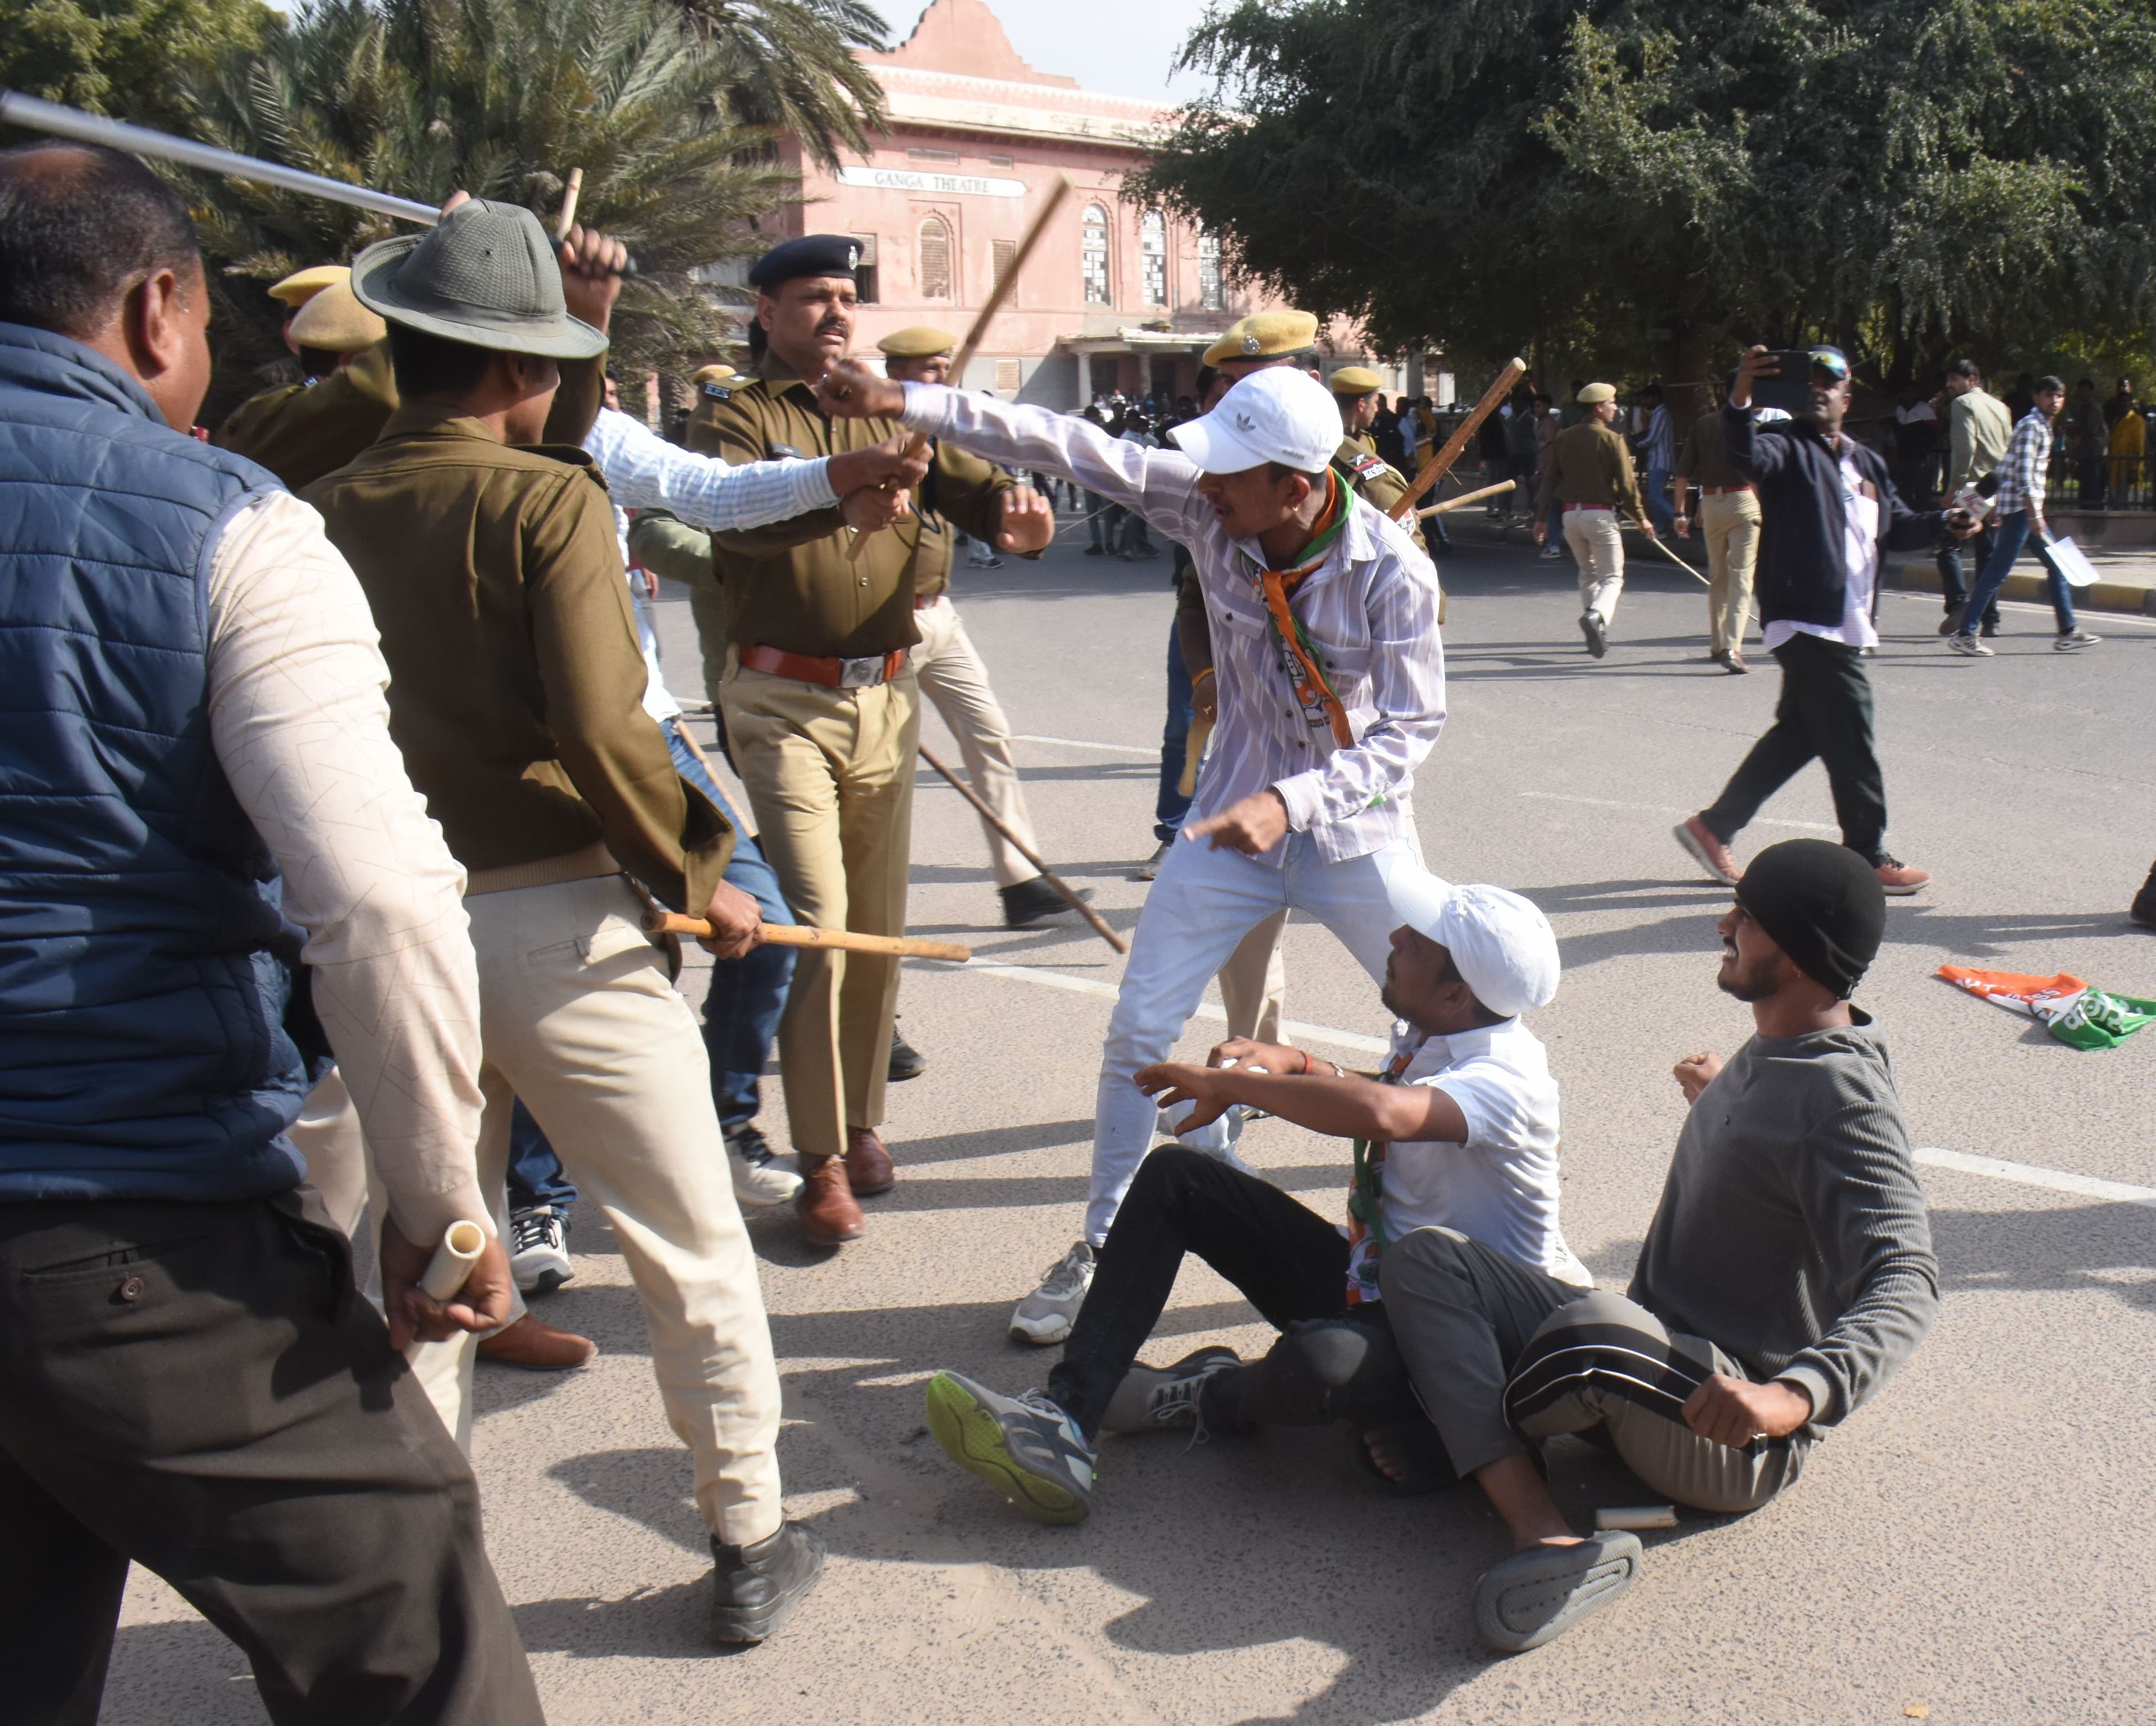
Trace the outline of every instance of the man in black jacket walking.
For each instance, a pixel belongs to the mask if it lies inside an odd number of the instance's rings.
[[[1883,850],[1887,816],[1883,778],[1875,751],[1872,696],[1862,654],[1879,640],[1873,623],[1881,551],[1930,546],[1947,527],[1959,537],[1974,530],[1964,517],[1909,511],[1896,493],[1882,458],[1841,432],[1851,394],[1850,365],[1838,347],[1811,348],[1811,408],[1790,422],[1759,428],[1751,407],[1753,380],[1779,372],[1775,355],[1755,346],[1739,365],[1723,419],[1728,460],[1758,485],[1763,519],[1755,588],[1766,645],[1784,670],[1774,725],[1758,740],[1714,804],[1675,829],[1679,844],[1716,879],[1733,885],[1741,875],[1727,845],[1777,790],[1816,756],[1826,768],[1844,844],[1874,866],[1886,893],[1912,895],[1930,880],[1928,871],[1903,864]]]

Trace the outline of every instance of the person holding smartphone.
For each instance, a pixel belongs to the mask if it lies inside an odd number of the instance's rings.
[[[1762,522],[1755,585],[1765,645],[1784,670],[1774,725],[1757,742],[1715,803],[1676,827],[1677,842],[1717,880],[1734,886],[1741,875],[1728,844],[1768,799],[1815,757],[1826,767],[1845,845],[1872,866],[1886,893],[1912,895],[1930,880],[1928,871],[1903,864],[1884,849],[1887,810],[1883,778],[1875,749],[1872,697],[1862,651],[1878,642],[1874,618],[1881,552],[1929,546],[1945,531],[1966,538],[1976,525],[1964,512],[1911,512],[1895,492],[1884,459],[1842,431],[1851,395],[1851,366],[1840,348],[1821,344],[1796,355],[1752,347],[1737,369],[1722,419],[1729,464],[1758,487]],[[1791,420],[1763,427],[1756,423],[1755,383],[1769,378],[1786,386],[1803,376],[1798,367],[1809,367],[1809,384]]]

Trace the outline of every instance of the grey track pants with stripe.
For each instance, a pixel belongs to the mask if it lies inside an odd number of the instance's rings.
[[[1417,1391],[1461,1477],[1549,1436],[1603,1427],[1624,1462],[1652,1489],[1692,1508],[1725,1513],[1756,1509],[1797,1478],[1811,1441],[1808,1431],[1736,1450],[1699,1436],[1681,1418],[1684,1400],[1708,1375],[1754,1376],[1707,1339],[1670,1332],[1646,1309],[1613,1292],[1582,1290],[1545,1276],[1451,1230],[1419,1229],[1384,1247],[1379,1267],[1392,1330]]]

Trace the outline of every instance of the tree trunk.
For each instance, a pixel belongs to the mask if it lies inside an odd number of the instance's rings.
[[[1694,422],[1710,406],[1712,389],[1721,374],[1713,368],[1715,343],[1711,331],[1697,324],[1672,321],[1670,339],[1662,345],[1661,357],[1665,398],[1680,448]]]

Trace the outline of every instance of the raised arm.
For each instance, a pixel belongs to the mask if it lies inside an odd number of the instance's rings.
[[[624,413],[603,408],[583,444],[598,463],[613,503],[626,509],[662,508],[685,521],[709,531],[757,528],[835,506],[839,496],[832,482],[830,458],[756,461],[737,465],[670,444]]]

